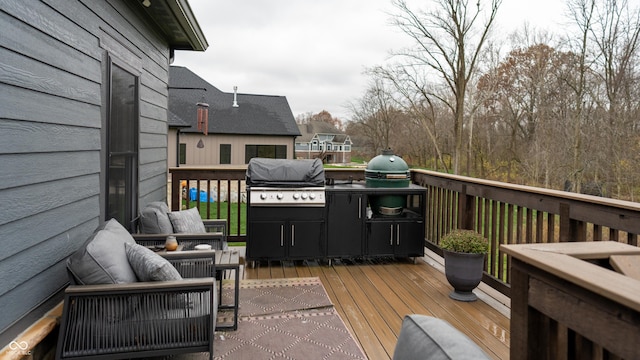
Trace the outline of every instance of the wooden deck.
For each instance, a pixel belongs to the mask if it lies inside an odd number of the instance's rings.
[[[444,319],[466,334],[482,348],[490,356],[496,359],[508,359],[510,338],[509,318],[483,301],[464,303],[451,300],[448,296],[451,288],[442,272],[430,265],[423,259],[418,259],[415,264],[408,260],[377,259],[364,261],[334,261],[332,265],[310,261],[281,261],[262,262],[254,268],[250,266],[242,266],[241,277],[247,279],[298,277],[316,276],[321,279],[333,303],[348,327],[358,340],[369,359],[391,359],[404,315],[416,313],[429,315]]]

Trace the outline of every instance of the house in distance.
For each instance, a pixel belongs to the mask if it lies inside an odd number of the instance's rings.
[[[239,93],[235,90],[231,93],[221,91],[185,67],[170,66],[168,160],[169,166],[195,166],[229,164],[234,165],[247,164],[252,157],[294,159],[295,138],[301,135],[287,100],[285,96],[260,95]],[[198,103],[208,105],[208,121],[198,129]]]
[[[331,124],[323,121],[312,120],[298,125],[301,135],[296,139],[295,148],[295,156],[299,159],[309,159],[318,158],[322,159],[324,163],[330,164],[347,163],[351,162],[351,151],[352,143],[350,137]]]

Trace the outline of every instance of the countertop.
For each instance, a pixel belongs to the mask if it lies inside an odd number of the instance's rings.
[[[337,183],[333,185],[325,185],[325,191],[329,192],[336,191],[334,192],[351,191],[374,193],[417,193],[422,192],[427,190],[426,188],[410,183],[408,187],[390,187],[386,188],[376,187],[367,187],[365,182],[357,181],[359,182],[345,183],[340,183],[338,180]]]

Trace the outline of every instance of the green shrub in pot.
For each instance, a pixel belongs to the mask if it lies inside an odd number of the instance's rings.
[[[472,230],[454,230],[441,238],[440,245],[443,250],[445,265],[445,274],[448,281],[455,289],[448,295],[454,300],[470,302],[477,300],[477,296],[471,291],[478,286],[482,279],[485,262],[485,256],[489,249],[489,244],[487,239],[480,234]]]
[[[453,252],[480,254],[485,254],[488,252],[489,246],[488,240],[480,234],[472,230],[465,230],[459,229],[451,232],[442,237],[440,241],[440,246],[443,250],[447,250]]]

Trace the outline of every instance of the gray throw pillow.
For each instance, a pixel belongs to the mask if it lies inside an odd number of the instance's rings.
[[[195,207],[187,210],[177,211],[168,213],[169,218],[171,222],[175,233],[206,233],[206,230],[198,209]]]
[[[141,233],[152,234],[166,234],[173,233],[173,227],[167,213],[171,212],[166,203],[162,202],[150,202],[142,211],[140,215],[140,229]]]
[[[136,244],[130,233],[120,224],[115,219],[111,219],[97,228],[94,232],[76,252],[70,256],[66,263],[69,270],[73,275],[76,282],[80,284],[106,284],[127,283],[136,282],[136,276],[128,261],[125,251],[125,244]]]
[[[165,259],[147,248],[138,244],[129,244],[125,244],[126,255],[131,266],[139,281],[161,281],[182,280],[181,276],[174,266]]]
[[[403,321],[402,326],[395,349],[393,357],[394,360],[410,360],[419,359],[442,360],[458,359],[465,360],[489,359],[489,357],[470,339],[447,322],[438,318],[422,315],[406,315]]]

